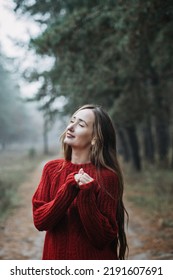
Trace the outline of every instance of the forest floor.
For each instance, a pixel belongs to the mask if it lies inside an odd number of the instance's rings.
[[[33,223],[32,216],[31,199],[40,179],[43,166],[45,162],[42,162],[34,171],[26,182],[22,183],[18,189],[19,195],[19,201],[18,206],[13,209],[5,220],[0,226],[0,260],[37,260],[41,259],[44,236],[45,232],[39,232],[34,228]],[[126,201],[126,207],[129,214],[130,218],[127,234],[129,246],[129,254],[128,259],[134,260],[161,259],[173,259],[173,246],[171,249],[171,245],[173,242],[173,232],[172,228],[165,228],[161,221],[157,224],[153,223],[152,218],[145,215],[141,209],[134,207],[133,203]]]

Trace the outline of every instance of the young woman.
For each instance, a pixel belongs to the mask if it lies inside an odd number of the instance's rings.
[[[41,231],[46,231],[43,254],[43,259],[84,260],[90,259],[99,260],[124,259],[127,248],[126,234],[124,229],[125,217],[125,209],[123,203],[123,180],[117,158],[116,151],[116,137],[114,128],[111,120],[107,113],[99,106],[91,105],[85,105],[76,111],[73,115],[65,131],[62,136],[62,141],[64,153],[64,159],[52,160],[45,165],[40,183],[33,197],[33,211],[34,223],[37,229]]]

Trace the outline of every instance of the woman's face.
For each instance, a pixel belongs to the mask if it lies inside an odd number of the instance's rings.
[[[93,137],[93,128],[95,120],[94,112],[90,109],[82,109],[84,110],[77,111],[72,117],[68,126],[67,127],[64,142],[73,148],[81,149],[81,150],[90,148]]]

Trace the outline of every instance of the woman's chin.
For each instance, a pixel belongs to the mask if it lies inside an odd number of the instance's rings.
[[[71,145],[69,146],[73,145],[72,141],[73,142],[71,139],[65,138],[64,140],[64,144]]]

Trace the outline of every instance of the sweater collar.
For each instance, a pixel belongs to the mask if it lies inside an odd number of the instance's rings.
[[[91,162],[87,163],[79,164],[72,163],[71,161],[67,160],[65,160],[65,164],[68,168],[72,168],[74,170],[80,170],[78,169],[83,168],[85,171],[86,167],[88,169],[89,168],[93,168],[94,166]]]

